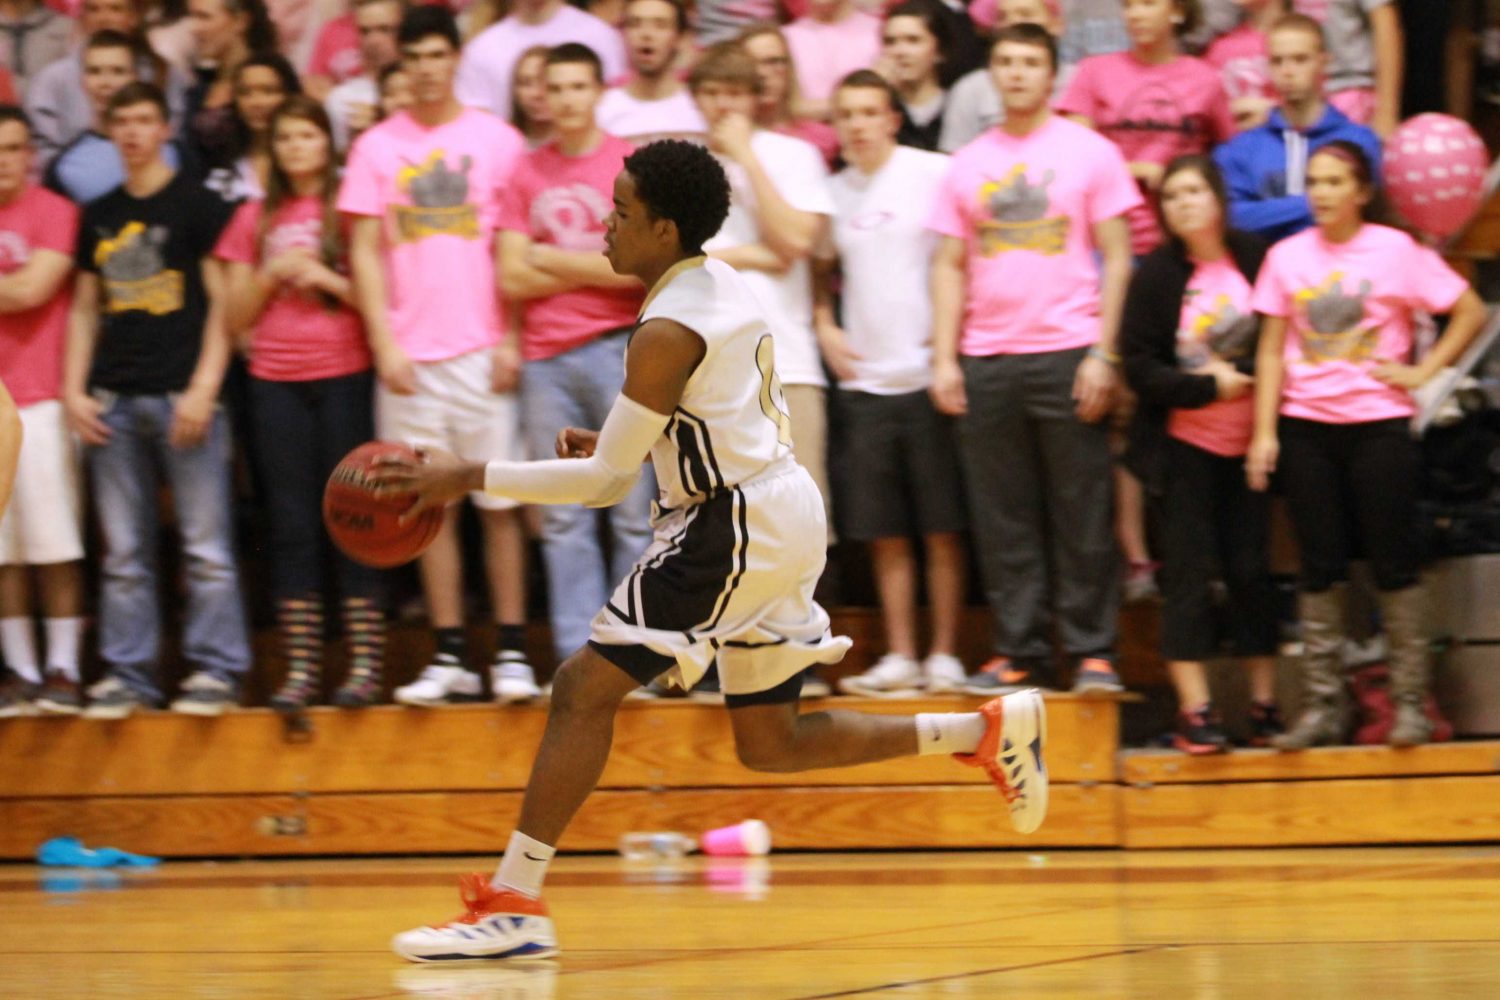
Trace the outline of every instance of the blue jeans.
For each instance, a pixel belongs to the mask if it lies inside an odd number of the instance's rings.
[[[578,505],[549,505],[543,508],[543,549],[549,589],[549,610],[555,650],[560,660],[578,650],[588,640],[593,617],[651,540],[650,511],[657,487],[651,468],[645,467],[639,482],[626,499],[608,511],[611,545],[608,563],[600,542],[598,511]],[[564,426],[599,429],[623,385],[626,332],[619,330],[554,357],[524,364],[521,393],[527,448],[535,459],[555,458],[555,437]]]
[[[100,613],[100,654],[110,672],[151,704],[160,701],[159,676],[160,620],[158,566],[158,484],[163,473],[172,493],[187,585],[183,654],[193,667],[235,685],[249,668],[251,658],[234,548],[227,417],[217,411],[204,442],[191,449],[175,449],[167,443],[174,405],[167,395],[133,396],[102,394],[108,406],[101,417],[112,433],[107,443],[86,450],[93,494],[105,546]]]

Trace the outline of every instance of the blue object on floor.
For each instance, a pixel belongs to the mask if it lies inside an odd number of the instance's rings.
[[[36,858],[38,864],[49,866],[96,868],[127,867],[150,867],[160,864],[160,858],[135,854],[111,847],[103,847],[96,850],[86,848],[76,837],[58,837],[45,842],[38,848]]]

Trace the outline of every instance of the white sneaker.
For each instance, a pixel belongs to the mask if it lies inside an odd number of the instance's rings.
[[[558,948],[553,923],[543,900],[525,897],[513,891],[492,889],[487,875],[471,874],[463,877],[460,884],[465,913],[444,924],[417,928],[397,934],[392,941],[393,950],[402,957],[415,962],[437,962],[473,959],[500,960],[542,959],[556,955]]]
[[[974,754],[953,754],[961,764],[983,768],[1006,800],[1011,824],[1016,831],[1025,834],[1033,833],[1042,823],[1047,813],[1049,796],[1049,781],[1044,758],[1047,729],[1045,704],[1038,690],[1029,689],[991,700],[980,707],[987,727]]]
[[[932,653],[923,661],[922,670],[925,676],[927,693],[932,694],[958,693],[968,679],[961,660],[951,654],[941,653]]]
[[[393,696],[395,702],[405,705],[423,707],[482,700],[482,684],[479,676],[457,664],[453,657],[438,653],[433,663],[426,667],[416,681],[396,689]]]
[[[924,684],[924,679],[920,665],[912,658],[894,652],[883,655],[877,663],[861,674],[842,678],[839,682],[839,689],[846,694],[868,697],[885,698],[910,697],[919,694]]]
[[[491,688],[494,700],[501,704],[507,704],[530,701],[540,697],[541,691],[536,682],[533,669],[521,652],[503,650],[497,653],[490,669]]]

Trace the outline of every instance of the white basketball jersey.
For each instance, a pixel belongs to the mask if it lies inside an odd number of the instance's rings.
[[[791,423],[775,367],[773,339],[769,324],[749,287],[732,267],[715,259],[699,257],[680,262],[665,274],[642,307],[641,322],[657,318],[670,319],[694,331],[707,345],[704,357],[690,379],[661,439],[652,447],[652,458],[665,509],[701,502],[791,462]]]

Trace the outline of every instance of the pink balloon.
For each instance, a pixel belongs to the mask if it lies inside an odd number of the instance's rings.
[[[1447,115],[1429,113],[1416,116],[1402,123],[1386,142],[1384,153],[1384,174],[1387,191],[1393,206],[1407,221],[1426,234],[1443,240],[1461,230],[1480,207],[1489,159],[1483,141],[1467,123]]]

